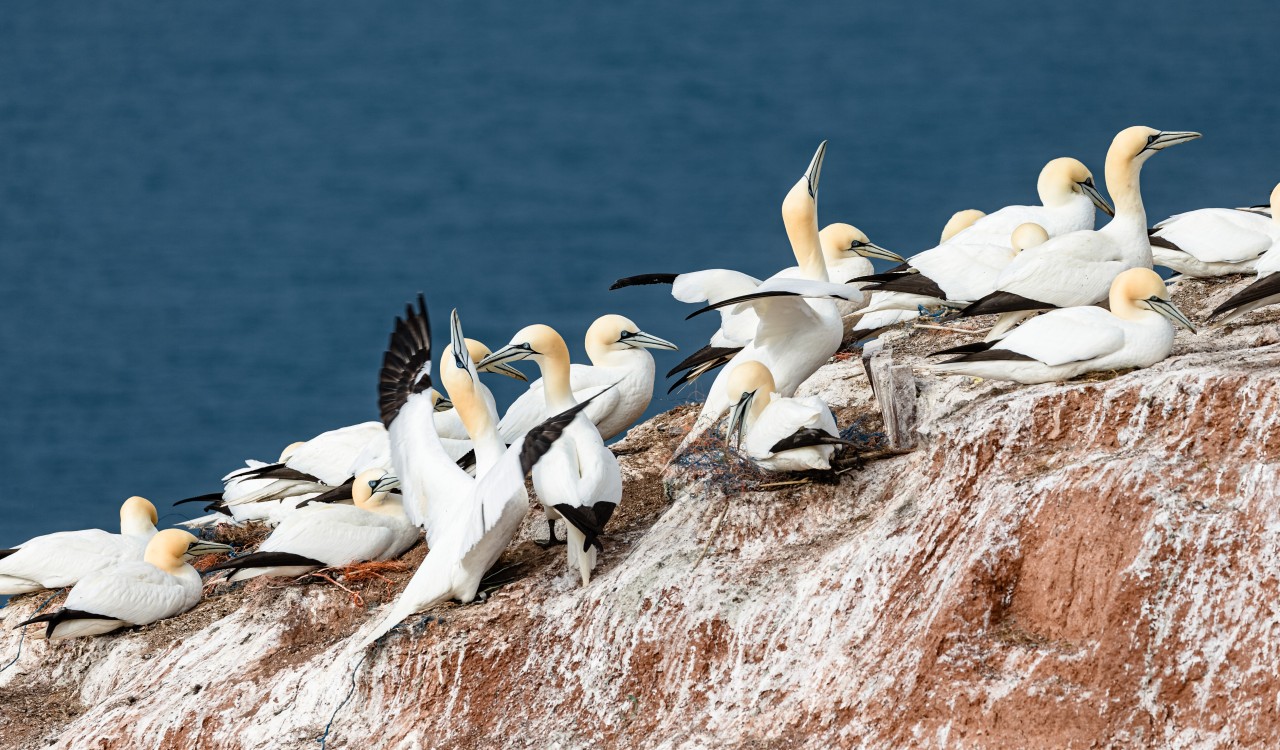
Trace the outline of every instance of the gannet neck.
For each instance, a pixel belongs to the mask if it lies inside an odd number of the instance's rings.
[[[120,508],[120,516],[121,534],[125,536],[148,540],[156,534],[157,530],[158,516],[154,505],[144,498],[134,496],[127,499]]]
[[[480,383],[472,378],[468,371],[458,368],[452,355],[452,346],[447,346],[443,352],[440,363],[440,379],[465,429],[475,444],[478,464],[480,459],[480,444],[486,435],[496,435],[496,417],[491,410],[487,401],[479,392]]]
[[[546,402],[551,412],[559,412],[577,405],[572,392],[570,380],[570,359],[566,344],[561,336],[548,326],[543,326],[534,349],[538,352],[534,357],[540,369],[543,379]]]
[[[168,529],[158,532],[148,543],[144,555],[144,561],[166,572],[175,575],[181,571],[186,565],[184,556],[190,546],[198,541],[194,536],[187,532],[176,529]]]
[[[782,218],[798,265],[806,277],[814,280],[829,281],[824,260],[817,218],[817,201],[819,181],[826,145],[825,140],[818,148],[806,172],[787,194],[782,204]]]
[[[1129,227],[1139,227],[1145,236],[1147,229],[1147,222],[1140,189],[1140,174],[1142,166],[1153,154],[1170,146],[1200,138],[1200,133],[1185,131],[1160,131],[1144,126],[1133,126],[1119,132],[1114,139],[1108,151],[1105,168],[1107,188],[1115,205],[1115,219],[1104,229],[1111,229],[1112,225],[1122,225],[1127,232]]]

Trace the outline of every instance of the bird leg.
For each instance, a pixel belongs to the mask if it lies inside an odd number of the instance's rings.
[[[549,532],[549,539],[545,542],[534,542],[544,549],[558,545],[567,544],[567,540],[561,540],[556,538],[555,531],[555,524],[554,520],[548,519],[547,521]]]

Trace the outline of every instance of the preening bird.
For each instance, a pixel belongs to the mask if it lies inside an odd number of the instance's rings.
[[[829,470],[836,446],[852,444],[840,438],[835,419],[828,405],[820,397],[784,397],[776,394],[774,381],[767,366],[751,360],[736,367],[728,383],[731,408],[726,437],[730,445],[737,444],[750,459],[762,468],[773,471]]]
[[[494,565],[520,526],[529,504],[523,478],[561,438],[565,427],[578,418],[590,402],[584,402],[531,428],[517,445],[508,448],[497,435],[497,412],[477,393],[478,373],[474,362],[452,354],[458,348],[452,345],[450,356],[441,363],[441,379],[475,445],[477,478],[470,477],[450,461],[433,438],[430,420],[420,422],[415,446],[421,450],[406,453],[399,466],[418,477],[431,477],[417,467],[420,462],[439,470],[434,479],[445,491],[434,494],[428,508],[428,555],[388,612],[378,620],[361,641],[361,649],[378,639],[406,617],[435,603],[452,598],[465,603],[475,599],[484,574]],[[403,413],[430,391],[431,343],[425,301],[419,296],[417,312],[410,309],[404,320],[398,318],[389,353],[393,351],[381,379],[383,414],[391,416],[393,436]],[[454,344],[464,339],[456,309],[451,317],[451,339]],[[548,379],[550,389],[558,388],[557,381]]]
[[[1280,185],[1276,185],[1270,197],[1271,216],[1252,209],[1205,208],[1175,215],[1157,224],[1151,231],[1150,241],[1155,265],[1167,267],[1189,277],[1210,277],[1255,271],[1260,258],[1280,246],[1280,216],[1275,210],[1280,204]]]
[[[1195,328],[1181,311],[1169,301],[1169,293],[1162,279],[1151,269],[1139,268],[1123,271],[1113,280],[1110,295],[1110,311],[1094,306],[1082,306],[1050,311],[1023,324],[999,342],[984,342],[955,347],[936,354],[959,354],[956,358],[931,366],[932,371],[1031,384],[1065,380],[1089,372],[1150,366],[1165,359],[1172,349],[1176,324],[1195,333]]]
[[[390,498],[389,490],[394,486],[385,469],[377,468],[360,473],[352,485],[354,505],[313,505],[299,509],[284,519],[254,553],[237,557],[207,569],[206,573],[229,569],[228,581],[233,582],[260,576],[296,577],[321,568],[343,566],[358,562],[391,560],[400,556],[418,541],[420,530],[406,518],[400,500]]]
[[[995,291],[964,309],[962,316],[1038,310],[1096,304],[1107,298],[1113,280],[1123,271],[1132,268],[1152,268],[1152,257],[1140,187],[1140,172],[1145,161],[1160,150],[1201,137],[1197,132],[1164,132],[1136,125],[1118,133],[1109,148],[1106,163],[1106,183],[1116,207],[1115,218],[1103,229],[1095,231],[1078,231],[1053,237],[1042,245],[1019,254],[998,276]]]
[[[643,331],[628,318],[613,314],[602,316],[593,322],[585,335],[585,347],[591,365],[571,364],[570,385],[575,401],[582,402],[600,394],[583,413],[594,423],[605,441],[631,427],[649,405],[654,389],[655,363],[647,349],[677,350],[676,346],[670,342]],[[543,380],[538,379],[510,405],[498,425],[499,435],[506,444],[515,444],[530,429],[549,416]],[[513,369],[508,365],[499,363],[491,367]]]
[[[599,432],[584,412],[580,411],[562,429],[556,441],[532,470],[533,486],[548,518],[550,542],[554,542],[554,519],[563,517],[567,526],[567,552],[570,569],[579,572],[583,585],[587,585],[596,563],[600,535],[622,497],[621,471],[613,454],[605,445]],[[482,368],[493,364],[532,359],[541,371],[547,413],[566,413],[579,405],[571,389],[569,353],[563,338],[549,326],[538,324],[529,326],[516,333],[508,345],[499,349],[480,364]]]
[[[120,533],[116,534],[98,529],[58,532],[33,538],[13,549],[0,550],[0,595],[12,595],[71,586],[92,573],[123,563],[142,560],[148,542],[156,535],[157,512],[153,504],[143,498],[135,496],[127,499],[120,508]],[[192,549],[193,554],[206,554],[231,550],[227,545],[198,541]]]
[[[186,612],[200,602],[202,588],[200,574],[184,560],[203,543],[185,530],[169,529],[159,532],[147,543],[143,559],[123,563],[91,573],[80,580],[70,591],[64,606],[55,612],[39,615],[22,622],[19,626],[42,623],[46,625],[44,636],[51,639],[100,635],[125,627],[148,624]]]

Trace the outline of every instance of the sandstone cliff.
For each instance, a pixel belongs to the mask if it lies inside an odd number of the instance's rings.
[[[567,573],[562,548],[543,552],[527,536],[543,532],[538,513],[504,560],[507,582],[482,604],[439,606],[360,658],[349,642],[407,578],[405,571],[346,585],[362,594],[364,610],[336,585],[270,583],[220,590],[184,617],[124,634],[71,643],[26,642],[17,663],[0,674],[0,747],[311,748],[337,709],[327,747],[1119,747],[1219,748],[1272,745],[1280,729],[1276,671],[1280,666],[1280,327],[1273,311],[1226,332],[1180,333],[1175,356],[1153,369],[1030,387],[918,375],[918,449],[841,475],[837,483],[787,484],[747,471],[712,444],[666,468],[692,413],[682,409],[638,427],[620,446],[628,491],[595,581],[584,590]],[[873,432],[877,420],[861,363],[854,358],[827,366],[805,387],[837,404],[842,421]],[[960,342],[954,334],[913,329],[892,333],[886,342],[897,362],[917,362],[921,352]],[[1174,297],[1195,318],[1244,282],[1186,285]],[[19,633],[8,628],[45,600],[26,595],[5,609],[0,666],[17,652]]]

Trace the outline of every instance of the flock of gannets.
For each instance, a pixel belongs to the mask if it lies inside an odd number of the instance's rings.
[[[928,367],[934,373],[1037,383],[1064,380],[1092,371],[1151,366],[1170,355],[1177,326],[1196,332],[1151,266],[1164,265],[1190,277],[1255,272],[1259,279],[1212,312],[1228,321],[1280,298],[1280,185],[1267,206],[1187,211],[1148,229],[1139,180],[1142,164],[1156,152],[1200,136],[1133,126],[1117,134],[1106,156],[1106,184],[1116,208],[1112,210],[1083,163],[1067,157],[1048,161],[1036,182],[1041,205],[958,211],[945,225],[938,245],[908,259],[882,248],[851,224],[833,223],[819,231],[817,196],[826,142],[782,201],[782,218],[795,263],[762,280],[730,268],[621,278],[612,288],[665,282],[677,300],[705,305],[688,317],[719,310],[720,324],[705,346],[672,369],[679,386],[719,369],[686,444],[724,421],[726,443],[767,471],[829,471],[844,441],[830,407],[819,397],[795,397],[796,389],[838,350],[848,329],[868,339],[883,327],[928,312],[1000,316],[987,338],[936,353],[953,357]],[[593,321],[584,339],[591,365],[572,364],[562,335],[546,325],[527,325],[496,351],[464,336],[459,313],[451,313],[449,345],[434,353],[426,303],[421,295],[396,321],[379,377],[380,420],[340,428],[287,447],[273,464],[253,461],[223,478],[223,492],[192,498],[238,522],[260,518],[275,528],[257,549],[208,568],[233,582],[257,576],[296,576],[327,568],[397,558],[425,536],[429,552],[400,596],[360,637],[372,644],[410,615],[443,600],[470,602],[527,517],[529,475],[548,522],[548,544],[556,544],[555,521],[565,521],[569,574],[587,587],[604,544],[605,527],[624,498],[621,469],[604,441],[624,432],[647,408],[654,388],[655,362],[648,350],[677,348],[616,314]],[[157,531],[155,507],[135,496],[121,507],[121,534],[95,530],[49,534],[0,553],[0,595],[72,586],[64,608],[23,622],[45,624],[48,638],[100,634],[181,614],[199,602],[202,580],[186,559],[231,549],[178,530]],[[504,413],[479,376],[485,371],[528,380],[512,363],[528,359],[542,374]],[[900,263],[886,272],[874,273],[872,257]],[[432,367],[438,353],[440,392],[433,388]],[[1114,217],[1095,231],[1096,209]]]

